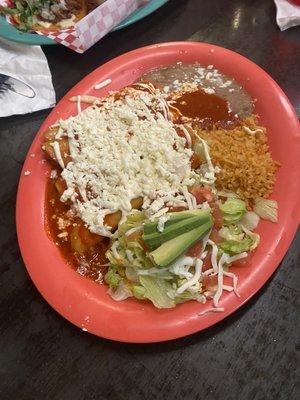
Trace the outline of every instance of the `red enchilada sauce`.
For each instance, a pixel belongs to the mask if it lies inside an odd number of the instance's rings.
[[[199,120],[207,119],[211,122],[214,123],[222,121],[227,122],[233,119],[232,113],[231,113],[227,103],[225,100],[213,94],[209,94],[200,89],[192,92],[185,92],[179,97],[171,103],[180,113],[183,116],[194,119],[201,119]]]
[[[60,201],[60,195],[55,186],[54,179],[49,179],[46,189],[45,214],[45,224],[47,233],[58,247],[63,256],[74,269],[82,275],[96,281],[100,281],[102,275],[107,271],[104,265],[107,261],[105,253],[109,246],[109,239],[90,233],[79,218],[74,217],[70,217],[70,206]],[[83,245],[87,250],[81,253],[74,252],[70,241],[78,238],[73,236],[78,234]],[[59,220],[64,226],[61,230],[59,227]]]

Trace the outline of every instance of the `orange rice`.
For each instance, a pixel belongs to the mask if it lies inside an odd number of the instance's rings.
[[[206,140],[210,148],[210,152],[213,163],[222,170],[217,175],[216,186],[218,190],[225,190],[235,192],[241,199],[245,200],[249,208],[253,204],[253,200],[257,197],[262,197],[267,198],[272,193],[275,180],[275,174],[277,169],[278,163],[274,162],[270,153],[266,135],[266,128],[257,125],[257,116],[251,116],[243,121],[242,124],[230,130],[218,129],[207,131],[193,126],[199,136]],[[254,131],[259,128],[261,131],[254,134],[246,132],[245,127],[247,127]]]

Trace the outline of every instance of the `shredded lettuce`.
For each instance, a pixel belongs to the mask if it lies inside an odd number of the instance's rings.
[[[44,6],[47,2],[47,0],[34,0],[36,1],[29,0],[25,0],[21,1],[17,0],[14,3],[14,7],[0,7],[0,13],[14,15],[18,15],[19,22],[18,29],[25,31],[30,31],[34,23],[34,19],[41,11]],[[50,6],[50,1],[49,4]]]
[[[248,236],[245,237],[245,238],[239,241],[231,240],[224,241],[219,244],[220,249],[224,252],[230,255],[238,254],[241,253],[249,251],[253,243],[252,239]]]
[[[108,284],[111,289],[116,289],[121,281],[122,281],[122,278],[114,267],[110,267],[107,273],[106,273],[104,277],[104,281]]]
[[[121,280],[118,286],[114,291],[111,287],[109,290],[109,293],[114,300],[117,301],[121,301],[133,296],[132,292],[128,283],[124,280]]]
[[[133,296],[137,298],[139,300],[145,300],[145,294],[146,290],[144,286],[138,285],[134,285],[132,289]]]
[[[144,297],[152,301],[154,305],[158,308],[173,308],[175,305],[175,301],[169,297],[167,293],[172,289],[172,285],[167,281],[159,278],[155,278],[150,276],[141,276],[140,281],[145,290]]]
[[[240,199],[236,198],[228,198],[224,203],[220,205],[220,210],[222,211],[225,225],[229,225],[234,223],[238,221],[243,218],[247,211],[245,202]]]
[[[219,236],[227,241],[239,241],[243,239],[244,237],[244,233],[241,227],[240,227],[236,225],[231,225],[223,227],[219,230]]]
[[[259,245],[260,241],[260,236],[256,233],[252,232],[249,230],[244,226],[242,226],[243,231],[244,231],[248,238],[249,237],[252,241],[252,242],[251,246],[249,250],[253,250]]]
[[[139,282],[138,276],[137,269],[134,268],[130,266],[127,266],[125,269],[125,274],[127,279],[132,282],[136,283]]]
[[[105,276],[105,281],[109,286],[109,293],[117,301],[133,296],[139,300],[149,300],[158,308],[173,308],[176,304],[191,300],[196,300],[202,302],[205,300],[201,292],[201,283],[197,281],[197,284],[180,294],[177,293],[177,289],[187,280],[179,273],[186,269],[186,274],[193,274],[187,272],[189,268],[193,268],[193,259],[190,257],[184,257],[190,261],[186,267],[183,266],[179,271],[178,268],[163,268],[155,266],[147,256],[147,254],[139,239],[142,233],[133,229],[144,223],[145,217],[143,213],[138,211],[130,214],[125,222],[120,226],[113,239],[112,244],[106,255],[110,263],[109,269]],[[126,235],[126,231],[133,230],[134,240],[131,240],[130,235]]]
[[[200,280],[186,289],[182,293],[178,293],[178,289],[188,281],[195,274],[195,258],[186,256],[179,257],[172,265],[165,267],[160,267],[154,264],[149,257],[142,238],[145,222],[149,222],[142,211],[133,211],[115,233],[110,248],[106,253],[110,266],[104,278],[109,287],[109,293],[115,300],[119,301],[132,296],[139,300],[150,300],[158,308],[172,308],[180,303],[192,300],[205,303],[206,299],[202,292],[203,288]],[[249,224],[245,226],[241,222],[248,222],[250,216],[250,227],[256,224],[258,217],[248,213],[244,202],[237,198],[228,198],[220,207],[224,217],[224,226],[218,231],[223,241],[217,246],[218,259],[226,252],[228,260],[241,256],[246,256],[248,251],[255,249],[259,242],[259,235],[248,230]]]
[[[126,232],[134,228],[141,226],[145,218],[144,212],[136,211],[129,215],[124,223],[120,225],[110,248],[106,253],[106,256],[112,266],[118,266],[122,268],[130,267],[134,269],[145,268],[149,268],[153,267],[153,264],[148,257],[147,259],[146,253],[141,244],[138,240],[138,232],[134,233],[134,240],[131,240],[131,235],[126,236]],[[113,244],[117,242],[117,258],[115,252],[112,250]],[[128,269],[126,273],[131,273]],[[131,271],[132,273],[135,271]]]
[[[174,291],[170,293],[169,292],[169,296],[174,296],[174,300],[176,304],[178,304],[191,300],[195,300],[199,302],[204,303],[205,301],[204,295],[200,294],[200,290],[197,292],[193,293],[187,290],[187,291],[184,292],[180,294],[178,294]]]
[[[245,227],[241,225],[241,227],[236,226],[234,227],[230,226],[227,231],[229,232],[225,241],[223,241],[219,244],[219,248],[224,252],[230,255],[233,255],[254,250],[258,245],[260,241],[260,236],[256,233],[252,232]],[[230,233],[230,228],[237,233],[235,236]],[[225,227],[220,230],[225,230]]]
[[[118,231],[118,235],[122,236],[123,235],[130,229],[134,228],[142,224],[146,217],[145,216],[144,212],[136,210],[137,211],[135,211],[128,215],[126,221],[119,226]]]

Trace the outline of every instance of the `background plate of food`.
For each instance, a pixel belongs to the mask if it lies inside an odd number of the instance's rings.
[[[19,182],[16,217],[19,243],[25,265],[34,283],[47,302],[61,315],[82,329],[102,337],[125,342],[153,342],[169,340],[200,331],[220,321],[240,307],[256,293],[275,271],[291,243],[299,221],[299,154],[300,136],[298,119],[285,94],[266,72],[249,60],[230,50],[204,43],[176,42],[148,46],[125,54],[98,68],[75,86],[58,104],[43,123],[27,155]]]
[[[33,33],[19,30],[15,25],[9,23],[4,16],[8,13],[13,16],[12,12],[6,9],[2,11],[2,15],[0,15],[0,36],[8,40],[31,45],[50,45],[57,44],[57,42],[51,38]],[[165,4],[169,0],[150,0],[148,3],[142,6],[132,13],[116,26],[114,27],[112,31],[122,29],[144,18]],[[77,16],[77,20],[79,20],[87,13],[89,9],[92,10],[95,4],[95,1],[91,0],[89,2],[73,0],[69,0],[73,7],[75,5]],[[12,0],[10,6],[12,9],[17,8],[16,3],[20,9],[22,6],[22,1],[16,1],[15,4]],[[37,6],[33,13],[35,13],[43,3],[41,0],[41,2],[37,1]],[[35,28],[45,29],[45,24],[41,26],[36,25]],[[52,2],[57,4],[66,3],[60,0]],[[26,19],[28,21],[28,15],[32,19],[32,15],[27,14]],[[18,16],[16,18],[16,25],[19,21]],[[68,19],[68,14],[63,19]],[[59,28],[54,26],[56,31]],[[57,14],[61,14],[59,10]],[[47,18],[46,24],[49,22]]]

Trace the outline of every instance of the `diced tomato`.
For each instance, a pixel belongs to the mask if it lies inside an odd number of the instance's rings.
[[[218,205],[216,204],[214,204],[212,208],[212,213],[214,221],[214,227],[218,229],[220,229],[223,225],[223,215]]]
[[[203,245],[202,241],[199,241],[187,251],[186,255],[192,257],[199,257],[200,254],[202,249]]]
[[[210,235],[210,239],[217,244],[221,242],[222,240],[222,239],[219,234],[218,230],[214,227],[213,228]]]
[[[190,189],[190,192],[195,196],[197,204],[200,204],[206,201],[208,202],[212,202],[214,199],[213,195],[209,186],[205,186],[201,187],[199,186],[195,186]]]
[[[204,276],[202,280],[202,283],[206,291],[207,290],[215,290],[215,289],[217,285],[218,278],[217,275],[213,275],[215,276]]]

